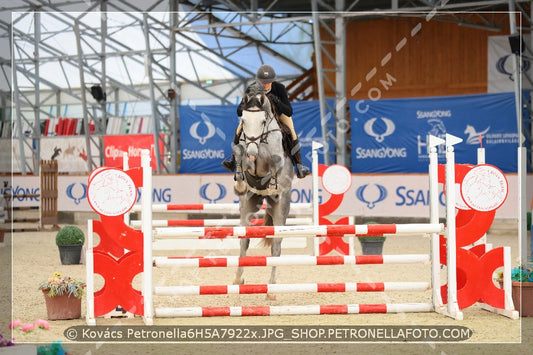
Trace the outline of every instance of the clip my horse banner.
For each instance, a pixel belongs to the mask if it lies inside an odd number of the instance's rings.
[[[481,146],[486,149],[486,163],[499,167],[503,172],[517,172],[517,153],[518,140],[514,93],[490,94],[441,97],[434,97],[410,99],[356,100],[350,100],[352,146],[351,169],[353,173],[427,173],[429,158],[427,150],[427,135],[432,135],[442,138],[448,133],[463,139],[462,143],[454,146],[456,162],[473,164],[477,163],[477,149]],[[444,162],[445,146],[439,146],[439,161]]]

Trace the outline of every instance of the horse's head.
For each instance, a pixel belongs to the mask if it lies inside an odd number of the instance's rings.
[[[259,153],[259,144],[265,142],[268,134],[268,126],[272,120],[273,117],[269,100],[263,90],[252,90],[243,96],[243,107],[242,120],[244,137],[245,143],[246,153],[251,161],[255,161]]]

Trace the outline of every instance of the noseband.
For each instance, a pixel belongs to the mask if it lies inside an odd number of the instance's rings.
[[[252,112],[266,112],[267,118],[263,124],[263,132],[258,136],[247,136],[243,127],[242,136],[244,137],[239,140],[244,141],[246,149],[250,144],[256,144],[259,148],[258,139],[259,143],[263,143],[268,144],[267,137],[271,132],[282,131],[278,128],[270,130],[266,130],[266,127],[269,125],[274,116],[263,110],[258,108],[259,109],[246,109],[243,111]]]

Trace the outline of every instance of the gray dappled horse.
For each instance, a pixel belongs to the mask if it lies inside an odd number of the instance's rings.
[[[239,196],[240,222],[242,226],[249,226],[252,218],[258,212],[265,201],[266,207],[264,222],[264,226],[284,225],[290,209],[290,196],[292,180],[294,175],[293,164],[291,160],[284,150],[282,140],[282,132],[274,116],[269,99],[260,88],[250,90],[244,95],[242,119],[243,126],[240,144],[234,146],[233,151],[236,161],[235,191]],[[263,240],[263,246],[271,246],[271,256],[281,256],[281,238],[267,238]],[[250,242],[247,238],[240,241],[240,257],[245,257]],[[240,266],[236,272],[235,284],[244,284],[242,276],[243,270]],[[271,271],[270,284],[276,283],[275,273],[277,268],[273,266]],[[267,295],[267,298],[275,299],[275,295]]]

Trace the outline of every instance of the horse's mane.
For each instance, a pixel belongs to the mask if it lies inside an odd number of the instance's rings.
[[[246,93],[244,94],[243,99],[244,106],[243,107],[244,110],[254,107],[256,107],[269,114],[273,114],[272,107],[270,101],[267,96],[265,91],[260,85],[253,83],[255,84],[250,85]]]

